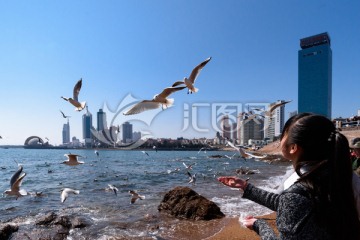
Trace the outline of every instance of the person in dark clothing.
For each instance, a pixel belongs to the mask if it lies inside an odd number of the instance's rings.
[[[351,155],[352,167],[354,171],[357,171],[359,169],[360,165],[360,138],[354,138],[351,142]]]
[[[337,131],[333,123],[324,116],[308,113],[304,113],[293,116],[286,122],[281,137],[281,147],[283,156],[292,161],[295,170],[300,177],[291,187],[279,194],[269,192],[256,187],[246,181],[236,177],[218,177],[219,181],[229,187],[242,189],[244,192],[243,197],[265,206],[277,212],[276,224],[279,231],[278,237],[264,219],[260,219],[250,216],[242,220],[245,226],[256,231],[264,239],[332,239],[337,240],[346,239],[360,239],[360,223],[357,214],[352,186],[352,171],[348,141],[344,135]]]

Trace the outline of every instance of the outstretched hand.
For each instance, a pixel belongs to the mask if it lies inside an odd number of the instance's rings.
[[[234,188],[239,188],[243,190],[245,189],[247,185],[247,181],[233,176],[228,176],[224,177],[219,177],[218,180],[219,181],[225,185]]]
[[[254,223],[257,219],[252,216],[248,216],[240,220],[241,224],[246,227],[250,229],[253,229],[253,225]]]

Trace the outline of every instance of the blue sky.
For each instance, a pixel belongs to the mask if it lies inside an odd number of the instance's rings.
[[[135,130],[149,131],[154,137],[213,137],[215,132],[212,128],[212,106],[221,103],[237,103],[243,106],[248,103],[270,103],[279,99],[294,100],[286,106],[286,114],[297,109],[297,57],[300,39],[323,32],[329,32],[333,54],[333,117],[348,117],[356,114],[360,106],[358,92],[360,88],[360,27],[359,1],[321,1],[299,0],[261,1],[229,0],[225,1],[199,0],[183,0],[119,1],[0,1],[0,8],[0,84],[1,113],[0,118],[0,144],[23,144],[27,137],[33,135],[49,138],[51,144],[60,144],[62,140],[61,131],[65,121],[58,110],[70,115],[71,136],[82,139],[81,122],[83,112],[75,112],[73,107],[59,96],[71,97],[74,84],[82,77],[83,83],[79,99],[87,102],[96,128],[96,113],[106,102],[111,111],[122,110],[117,107],[129,94],[138,100],[149,99],[176,81],[188,76],[193,68],[211,55],[212,59],[204,68],[196,82],[199,93],[187,95],[185,90],[171,95],[175,100],[174,107],[161,111],[154,110],[127,118],[107,112],[116,125],[128,120],[134,121]],[[192,120],[192,110],[185,110],[193,104],[200,104],[196,118],[196,125],[209,131],[195,131],[192,124],[183,130],[186,119]],[[150,117],[152,122],[141,123]]]

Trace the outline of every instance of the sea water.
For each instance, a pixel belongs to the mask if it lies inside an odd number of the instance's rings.
[[[273,211],[254,203],[241,198],[241,191],[227,187],[217,181],[217,176],[236,175],[236,170],[241,167],[257,170],[256,174],[239,176],[245,178],[250,177],[249,182],[257,186],[270,191],[275,191],[281,182],[284,175],[290,167],[288,163],[275,161],[270,164],[266,161],[251,159],[245,160],[236,156],[230,160],[224,155],[233,155],[225,151],[147,151],[148,155],[139,150],[106,150],[98,149],[99,155],[95,154],[94,150],[26,149],[18,148],[0,149],[0,191],[3,192],[10,188],[10,179],[19,167],[14,160],[23,166],[23,171],[27,174],[23,181],[21,188],[29,192],[42,192],[42,197],[35,197],[30,195],[17,198],[4,195],[0,198],[0,222],[12,220],[22,227],[30,226],[39,215],[43,215],[51,211],[61,214],[84,217],[90,221],[90,226],[85,228],[72,230],[68,239],[128,239],[135,238],[150,239],[154,238],[165,239],[186,239],[186,230],[190,227],[199,233],[199,239],[212,233],[205,229],[216,229],[210,225],[217,224],[203,221],[198,222],[180,220],[160,214],[157,209],[166,192],[178,186],[187,186],[218,205],[223,213],[229,217],[234,217],[242,215],[264,215]],[[82,156],[78,160],[86,163],[76,166],[69,166],[61,163],[68,158],[63,155],[70,153]],[[79,195],[70,194],[67,200],[63,204],[60,200],[61,189],[67,187],[81,191]],[[134,204],[130,204],[131,195],[128,190],[134,190],[146,198],[142,200],[137,200]],[[196,185],[188,184],[189,178],[187,171],[196,174]],[[109,184],[116,186],[119,190],[116,196],[112,191],[107,190]],[[186,170],[184,164],[189,165],[194,164],[192,170]]]

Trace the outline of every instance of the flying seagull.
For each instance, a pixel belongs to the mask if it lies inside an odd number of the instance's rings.
[[[142,153],[147,155],[148,156],[150,155],[145,151],[141,151]]]
[[[174,102],[174,99],[168,98],[167,97],[171,94],[175,92],[183,89],[187,87],[166,87],[161,93],[154,96],[152,100],[144,100],[136,104],[130,109],[126,112],[122,114],[127,115],[137,114],[147,110],[156,109],[160,107],[164,110],[164,109],[172,106]]]
[[[61,163],[71,166],[73,166],[85,163],[81,161],[78,161],[78,156],[80,155],[72,154],[68,153],[70,154],[64,154],[64,157],[65,155],[68,159]]]
[[[129,192],[132,196],[131,200],[131,204],[134,204],[137,199],[143,200],[144,198],[145,200],[145,196],[140,195],[133,190],[130,190]]]
[[[192,166],[196,164],[195,163],[188,165],[183,162],[183,166],[184,165],[186,169],[191,170],[192,170]]]
[[[82,79],[80,79],[76,84],[74,87],[73,92],[73,98],[66,98],[62,96],[60,97],[62,98],[67,101],[68,101],[73,105],[75,106],[75,110],[77,111],[81,111],[85,108],[86,104],[86,102],[80,102],[79,103],[78,98],[82,84]]]
[[[188,181],[189,185],[191,182],[194,186],[196,182],[196,173],[192,175],[188,170],[187,173],[189,176],[189,183]]]
[[[61,201],[62,203],[66,201],[65,200],[67,199],[69,193],[78,194],[81,192],[79,190],[75,190],[70,188],[65,188],[61,190]]]
[[[227,141],[227,145],[228,145],[238,151],[241,157],[246,161],[246,159],[251,158],[264,158],[267,156],[260,156],[254,155],[244,151],[241,147],[237,147],[232,143],[229,141]]]
[[[289,100],[289,101],[280,102],[272,105],[266,110],[265,111],[261,109],[256,108],[253,110],[263,111],[262,114],[263,112],[265,116],[270,117],[272,116],[274,110],[279,107],[288,103],[292,101],[293,100]]]
[[[211,60],[211,57],[208,58],[193,69],[189,77],[189,78],[184,77],[183,81],[179,81],[175,82],[172,86],[173,87],[183,84],[185,84],[188,89],[188,94],[191,93],[192,95],[193,91],[195,94],[198,90],[198,89],[194,87],[194,84],[196,79],[205,65]]]
[[[109,190],[113,191],[116,196],[118,191],[119,191],[118,188],[113,185],[109,184],[108,183],[109,189]]]
[[[15,195],[17,200],[20,196],[28,195],[27,194],[26,190],[22,189],[20,191],[20,187],[22,183],[22,181],[26,175],[26,173],[24,173],[21,175],[23,168],[21,164],[18,164],[19,168],[13,175],[10,180],[10,189],[6,190],[4,193],[8,195]]]
[[[70,118],[72,116],[69,116],[65,115],[60,109],[61,115],[62,113],[63,118]]]

